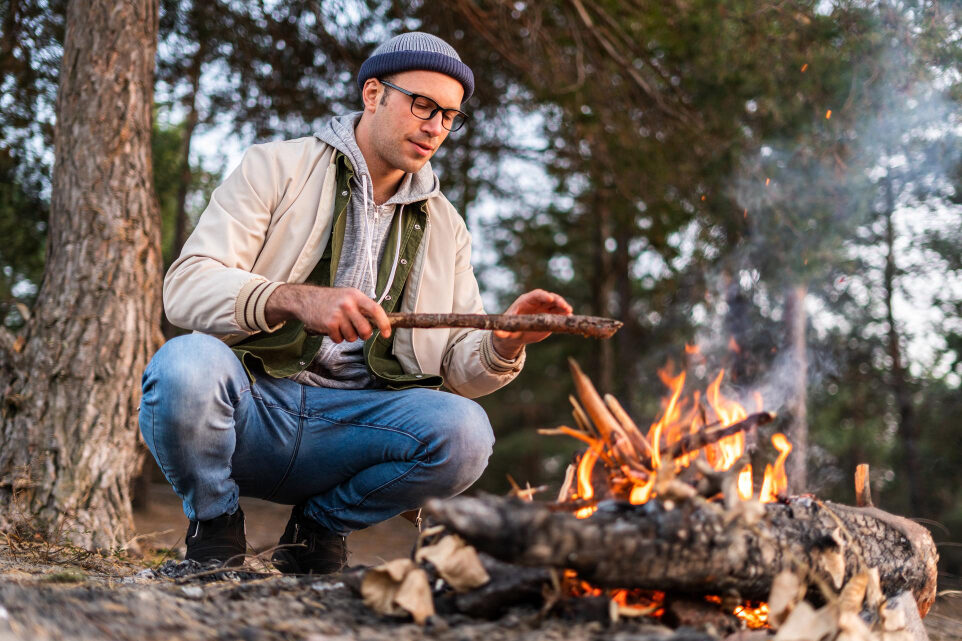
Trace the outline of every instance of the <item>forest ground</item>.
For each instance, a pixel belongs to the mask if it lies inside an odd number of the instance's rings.
[[[244,572],[216,580],[210,576],[177,576],[177,569],[163,576],[149,569],[182,555],[187,522],[178,501],[166,485],[155,484],[150,490],[148,509],[135,513],[139,542],[148,553],[142,558],[107,557],[49,543],[0,539],[0,641],[170,640],[197,641],[204,639],[257,641],[318,640],[348,641],[354,639],[394,641],[433,638],[455,641],[549,640],[708,641],[717,637],[686,628],[673,633],[650,619],[610,623],[579,614],[541,616],[536,608],[518,607],[492,622],[449,613],[433,617],[425,627],[372,613],[346,584],[351,577],[299,578],[281,576],[261,559],[250,556]],[[349,536],[352,565],[371,565],[410,554],[417,532],[409,522],[398,518]],[[249,545],[256,553],[271,549],[285,525],[290,507],[243,498]],[[939,589],[951,591],[941,597],[925,622],[931,641],[962,640],[962,598],[950,592],[960,587],[957,577],[947,577]],[[758,641],[767,635],[756,633],[739,638]]]

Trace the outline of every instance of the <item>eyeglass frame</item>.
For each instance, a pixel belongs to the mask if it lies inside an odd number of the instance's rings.
[[[411,99],[410,112],[417,118],[426,121],[432,120],[439,111],[443,114],[441,121],[442,127],[450,132],[460,131],[471,117],[466,113],[457,109],[441,107],[437,101],[427,96],[408,91],[388,81],[378,78],[380,83],[412,98]],[[414,104],[418,98],[423,98],[430,101],[436,106],[427,118],[423,118],[414,113]],[[455,130],[444,126],[444,116],[445,112],[454,112],[457,114],[452,119],[452,123],[458,114],[464,118]]]

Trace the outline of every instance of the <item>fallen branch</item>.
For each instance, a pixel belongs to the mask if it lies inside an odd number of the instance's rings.
[[[405,328],[472,328],[490,330],[537,332],[545,331],[554,333],[575,334],[595,338],[611,338],[624,323],[610,318],[575,315],[541,314],[487,314],[407,313],[389,313],[388,317],[392,327]]]

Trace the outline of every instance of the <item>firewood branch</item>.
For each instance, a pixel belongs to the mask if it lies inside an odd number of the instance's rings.
[[[661,457],[675,459],[717,442],[724,438],[740,433],[750,432],[759,426],[767,424],[774,420],[774,415],[767,412],[761,412],[750,415],[741,421],[727,426],[720,425],[712,427],[708,426],[695,433],[682,436],[679,440],[661,449]]]
[[[607,318],[575,315],[539,314],[436,314],[392,313],[387,315],[393,328],[474,328],[478,329],[531,332],[545,332],[572,334],[595,338],[611,338],[623,324],[619,321]]]

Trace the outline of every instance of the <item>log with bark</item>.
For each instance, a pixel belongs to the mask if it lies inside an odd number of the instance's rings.
[[[924,616],[935,598],[937,553],[929,531],[916,523],[874,508],[856,508],[802,497],[771,504],[746,503],[732,511],[697,497],[668,509],[656,499],[638,507],[616,502],[604,505],[590,519],[577,519],[573,514],[552,512],[546,505],[492,497],[460,497],[446,501],[432,500],[425,508],[430,515],[482,551],[504,561],[524,566],[574,569],[583,579],[599,587],[649,589],[692,594],[737,593],[742,599],[767,600],[775,576],[787,569],[804,577],[809,586],[807,598],[819,602],[827,590],[837,590],[857,572],[878,568],[882,590],[887,597],[910,589]]]

